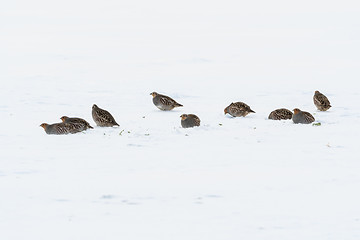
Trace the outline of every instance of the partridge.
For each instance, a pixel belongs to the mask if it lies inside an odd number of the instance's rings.
[[[115,120],[113,116],[107,111],[98,107],[95,103],[92,107],[92,115],[94,122],[98,125],[96,126],[105,127],[119,126],[119,125]]]
[[[86,120],[79,118],[70,118],[66,116],[62,116],[60,119],[63,121],[61,122],[68,123],[72,123],[77,126],[78,129],[82,131],[85,130],[90,129],[88,128],[93,128]]]
[[[301,111],[300,109],[296,108],[292,111],[294,111],[294,113],[292,117],[293,122],[297,124],[299,123],[304,124],[309,124],[315,121],[315,119],[309,112]]]
[[[232,103],[227,107],[224,109],[224,113],[227,114],[227,113],[234,117],[244,117],[250,113],[255,113],[248,105],[242,102],[235,102],[237,103]]]
[[[331,107],[330,102],[327,97],[318,91],[315,91],[313,98],[314,103],[318,110],[322,111],[326,111],[327,110]]]
[[[292,119],[292,117],[293,113],[289,110],[284,108],[280,108],[282,109],[277,109],[273,111],[269,114],[268,119],[277,120],[283,120]]]
[[[155,92],[151,92],[153,93],[149,94],[153,96],[153,102],[155,106],[161,110],[166,111],[168,111],[173,109],[176,107],[180,107],[184,106],[180,104],[171,98],[167,96],[159,94]]]
[[[58,135],[67,134],[71,133],[71,134],[79,132],[82,132],[74,125],[76,124],[68,123],[58,123],[52,124],[42,123],[40,126],[44,128],[45,132],[48,134],[53,134]]]
[[[181,117],[181,124],[183,128],[191,128],[196,126],[200,126],[200,118],[193,114],[183,114],[179,117]]]

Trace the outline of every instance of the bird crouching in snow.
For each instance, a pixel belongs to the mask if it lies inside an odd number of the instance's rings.
[[[255,113],[248,105],[242,102],[234,102],[236,103],[231,103],[229,106],[224,109],[224,113],[227,114],[227,113],[234,117],[244,117],[250,113]]]
[[[69,123],[59,123],[51,124],[43,123],[39,126],[43,127],[43,128],[47,134],[63,135],[64,134],[72,134],[77,133],[82,131],[80,130],[79,130],[75,124]]]
[[[161,110],[166,111],[168,111],[173,109],[176,107],[182,107],[183,105],[176,102],[176,101],[169,97],[161,94],[159,94],[156,92],[151,92],[153,93],[149,94],[153,96],[153,102],[155,106]]]
[[[292,119],[292,117],[293,113],[289,110],[284,108],[280,108],[282,109],[277,109],[273,111],[269,114],[268,119],[277,120],[283,120]]]
[[[193,114],[183,114],[179,117],[181,117],[181,124],[183,128],[190,128],[200,126],[200,118]]]
[[[318,91],[315,91],[313,98],[314,103],[318,110],[322,111],[326,111],[327,110],[331,107],[330,102],[326,96]]]
[[[79,118],[70,118],[66,116],[62,116],[60,119],[63,121],[61,122],[67,123],[71,123],[75,124],[78,128],[78,129],[82,131],[85,130],[89,129],[90,127],[91,129],[94,127],[90,126],[90,125],[86,120]]]
[[[300,109],[296,108],[292,111],[294,111],[294,113],[292,117],[293,122],[297,124],[299,123],[304,124],[309,124],[315,121],[315,119],[309,112],[301,111]]]
[[[98,107],[95,103],[92,107],[92,115],[94,122],[98,125],[96,126],[105,127],[119,126],[119,125],[115,120],[113,116],[107,111]]]

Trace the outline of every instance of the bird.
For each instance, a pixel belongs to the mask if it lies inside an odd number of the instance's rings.
[[[193,114],[183,114],[179,117],[181,117],[181,124],[183,128],[191,128],[196,126],[200,126],[200,121],[199,117]]]
[[[250,113],[255,113],[248,105],[242,102],[237,102],[233,103],[233,101],[229,106],[224,109],[224,113],[227,114],[227,113],[234,117],[244,117]]]
[[[330,102],[326,96],[318,91],[315,91],[313,98],[314,103],[318,110],[322,111],[326,111],[327,110],[331,107]]]
[[[292,117],[293,113],[289,110],[284,108],[280,108],[273,111],[269,114],[268,119],[277,120],[283,120],[292,119]]]
[[[115,120],[113,116],[107,111],[98,107],[95,103],[92,107],[92,115],[94,122],[98,125],[96,126],[105,127],[119,126],[119,125]]]
[[[153,102],[155,106],[161,110],[165,111],[169,111],[175,108],[176,107],[182,107],[183,105],[176,102],[176,101],[169,97],[165,95],[159,94],[157,92],[153,92],[149,94],[153,96]]]
[[[61,122],[67,123],[71,123],[75,124],[78,128],[78,129],[82,131],[85,130],[89,129],[90,127],[91,129],[94,127],[90,126],[90,125],[86,120],[79,118],[70,118],[66,116],[62,116],[60,119],[63,121]]]
[[[44,129],[47,134],[51,134],[60,135],[67,134],[72,133],[70,134],[81,132],[73,123],[58,123],[52,124],[42,123],[40,126],[44,128]]]
[[[292,110],[294,111],[294,113],[292,117],[293,122],[297,124],[299,123],[304,124],[309,124],[315,121],[315,119],[309,112],[301,111],[300,109],[296,108]]]

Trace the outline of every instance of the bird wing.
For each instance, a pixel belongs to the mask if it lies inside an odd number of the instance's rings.
[[[286,109],[279,109],[279,116],[281,116],[283,118],[291,118],[292,116],[292,112],[290,110]]]
[[[242,102],[237,102],[233,104],[235,105],[234,106],[241,111],[249,111],[250,109],[250,107],[246,104]]]
[[[315,100],[318,104],[323,106],[330,105],[330,101],[329,100],[326,96],[322,94],[319,94],[314,97],[314,102]]]
[[[113,117],[108,111],[101,109],[99,109],[98,114],[98,116],[102,119],[107,122],[115,122],[114,118]]]
[[[195,115],[194,120],[197,126],[200,126],[200,119],[196,116]]]
[[[315,121],[315,119],[311,114],[307,112],[303,112],[305,120],[310,123]]]
[[[177,102],[171,98],[167,96],[160,96],[160,101],[163,105],[167,105],[170,106],[176,104]]]

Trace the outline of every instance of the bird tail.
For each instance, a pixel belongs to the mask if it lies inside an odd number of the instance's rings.
[[[256,112],[250,109],[250,111],[248,112],[256,113]]]
[[[183,105],[178,103],[177,104],[176,102],[175,107],[183,107]]]
[[[93,127],[89,125],[87,126],[91,129],[93,129]]]

